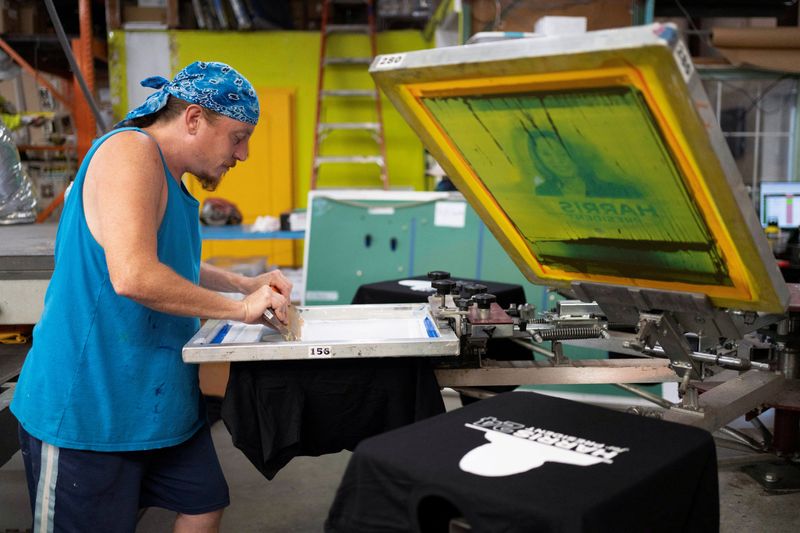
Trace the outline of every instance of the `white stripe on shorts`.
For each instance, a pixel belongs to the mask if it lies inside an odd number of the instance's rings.
[[[34,533],[52,533],[54,528],[54,514],[56,491],[55,493],[58,471],[58,466],[59,448],[49,444],[42,442],[41,447],[41,464],[37,490],[34,523]]]

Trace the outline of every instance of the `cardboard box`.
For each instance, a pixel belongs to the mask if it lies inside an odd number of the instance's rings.
[[[145,7],[125,5],[123,13],[123,23],[146,23],[150,22],[152,23],[166,25],[167,19],[167,12],[166,8],[154,7]]]
[[[19,26],[19,7],[17,2],[10,0],[0,0],[0,34],[9,33],[17,33]]]
[[[46,23],[47,13],[38,6],[30,4],[20,6],[19,11],[18,33],[23,34],[30,35],[42,33],[46,32]]]
[[[545,35],[564,35],[581,34],[586,32],[587,22],[586,17],[545,16],[539,19],[535,22],[534,29],[535,33]]]
[[[545,16],[587,17],[587,31],[630,26],[632,22],[632,9],[635,4],[634,0],[596,0],[589,2],[577,2],[573,0],[552,0],[544,2],[521,2],[508,9],[499,27],[493,29],[496,7],[495,0],[474,0],[472,14],[472,33],[483,31],[514,31],[529,32],[533,30],[535,22]]]

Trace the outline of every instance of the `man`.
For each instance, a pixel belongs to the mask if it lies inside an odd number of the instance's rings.
[[[251,84],[230,66],[212,62],[195,62],[183,69],[172,82],[160,77],[146,79],[141,84],[158,90],[126,117],[125,124],[96,141],[82,163],[62,213],[56,241],[56,267],[46,295],[44,312],[34,331],[34,344],[25,362],[11,407],[20,422],[20,436],[36,531],[134,531],[139,508],[158,506],[178,512],[174,531],[217,531],[224,506],[228,505],[228,491],[211,439],[198,387],[197,366],[183,364],[180,349],[200,326],[197,317],[231,319],[257,324],[268,307],[283,321],[292,284],[277,271],[251,279],[200,263],[198,204],[179,181],[186,171],[197,177],[205,187],[213,190],[227,170],[248,157],[248,141],[258,120],[259,104]],[[231,300],[214,291],[237,291],[246,295],[242,301]]]

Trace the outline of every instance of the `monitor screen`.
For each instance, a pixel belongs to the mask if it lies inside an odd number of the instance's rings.
[[[776,220],[779,226],[784,229],[793,229],[800,226],[800,182],[762,182],[760,190],[760,218],[762,225],[766,227],[771,220]]]

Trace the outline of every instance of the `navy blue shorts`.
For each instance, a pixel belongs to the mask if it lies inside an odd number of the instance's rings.
[[[34,531],[45,533],[52,531],[74,531],[135,532],[139,509],[149,507],[159,507],[185,514],[203,514],[221,509],[229,505],[228,488],[212,442],[208,425],[204,425],[194,436],[179,445],[155,450],[124,452],[100,452],[60,448],[42,442],[29,434],[20,426],[19,434],[34,520]]]

